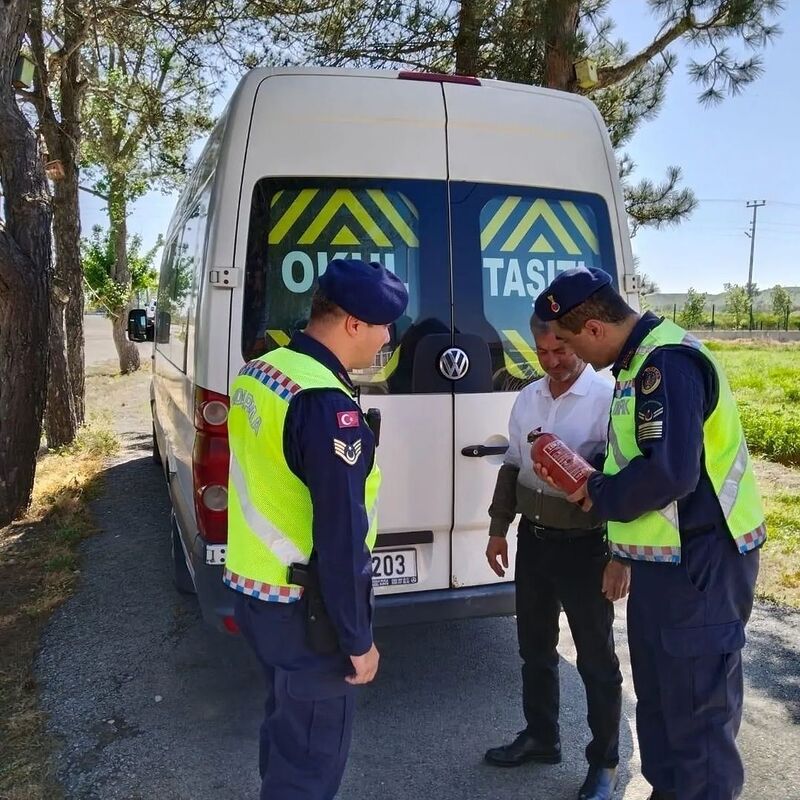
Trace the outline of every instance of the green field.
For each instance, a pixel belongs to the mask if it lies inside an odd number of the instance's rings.
[[[766,342],[708,342],[709,347],[724,365],[739,406],[747,441],[751,451],[773,461],[787,465],[800,466],[800,343],[782,344]]]
[[[800,343],[782,344],[767,342],[712,342],[707,343],[725,367],[740,409],[743,424],[750,451],[757,455],[755,466],[765,506],[768,537],[762,556],[758,592],[761,598],[800,607],[800,468],[800,391]]]

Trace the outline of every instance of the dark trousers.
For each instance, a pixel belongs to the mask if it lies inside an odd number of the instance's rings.
[[[330,800],[334,798],[341,782],[350,746],[354,711],[354,688],[344,681],[345,674],[352,673],[351,660],[342,654],[321,657],[310,650],[305,642],[305,600],[287,604],[261,601],[236,593],[235,616],[245,638],[253,649],[264,670],[267,687],[264,721],[261,726],[259,764],[262,782],[260,800]]]
[[[677,800],[734,800],[741,792],[744,777],[742,764],[735,742],[741,720],[743,693],[741,650],[744,644],[744,626],[751,612],[759,561],[759,551],[739,554],[727,530],[717,530],[683,541],[680,565],[633,561],[628,613],[629,646],[637,701],[637,733],[640,746],[643,776],[658,790],[675,793]]]
[[[537,533],[527,519],[523,518],[519,530],[515,570],[518,637],[522,660],[523,708],[529,734],[546,746],[559,742],[559,686],[557,645],[559,636],[559,613],[564,609],[577,650],[577,667],[586,690],[589,727],[593,737],[586,749],[586,757],[590,764],[609,767],[617,765],[621,704],[622,678],[614,645],[613,629],[614,605],[603,597],[601,589],[603,572],[608,561],[607,546],[601,534],[588,534],[575,539],[555,538],[552,532]]]

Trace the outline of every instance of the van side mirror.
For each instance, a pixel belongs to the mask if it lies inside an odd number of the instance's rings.
[[[142,309],[129,310],[128,321],[127,336],[130,341],[138,342],[153,341],[154,337],[154,329],[151,321],[147,320],[146,310]]]

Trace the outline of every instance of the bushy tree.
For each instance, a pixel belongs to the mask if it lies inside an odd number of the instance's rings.
[[[705,308],[706,294],[697,292],[694,288],[689,288],[686,301],[680,315],[681,325],[688,329],[693,330],[699,328],[703,321],[705,314]]]
[[[791,312],[792,302],[791,296],[787,290],[779,284],[772,288],[772,308],[779,325],[784,324]]]
[[[750,309],[750,299],[746,287],[738,284],[724,283],[725,297],[725,311],[733,316],[735,329],[741,328],[744,321],[746,319]]]
[[[158,251],[164,244],[160,236],[155,246],[145,252],[141,250],[142,242],[139,234],[129,237],[126,248],[131,279],[130,287],[119,285],[114,278],[116,259],[115,245],[109,230],[95,224],[91,236],[82,241],[82,259],[84,275],[87,284],[96,300],[110,311],[127,302],[130,294],[143,291],[151,292],[156,289],[158,282],[158,273],[154,266]]]

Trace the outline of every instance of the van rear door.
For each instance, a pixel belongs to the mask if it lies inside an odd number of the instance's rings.
[[[596,111],[582,99],[508,85],[490,83],[477,87],[443,84],[447,110],[455,345],[464,351],[472,370],[485,373],[454,382],[454,515],[452,539],[452,586],[459,587],[489,583],[491,575],[482,556],[488,527],[487,511],[505,445],[509,415],[518,390],[540,374],[529,324],[534,300],[558,272],[581,265],[607,269],[617,286],[617,268],[624,250],[619,227],[610,223],[618,218],[606,134],[598,125]],[[511,565],[515,550],[513,531],[509,536]]]
[[[380,536],[373,561],[379,594],[449,588],[450,584],[450,535],[453,518],[453,414],[451,385],[435,370],[439,352],[451,342],[451,313],[444,101],[440,84],[398,80],[385,74],[308,73],[276,74],[263,80],[257,91],[246,158],[236,259],[244,278],[243,291],[235,293],[232,313],[233,347],[229,374],[232,380],[244,361],[287,343],[293,332],[305,327],[314,283],[332,258],[357,258],[379,261],[407,282],[410,300],[406,314],[393,325],[391,344],[377,356],[374,366],[352,376],[361,387],[361,407],[379,409],[383,420],[378,454],[383,476],[379,507]]]

